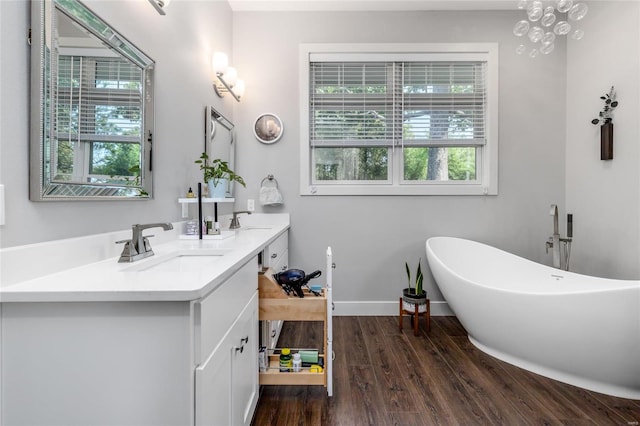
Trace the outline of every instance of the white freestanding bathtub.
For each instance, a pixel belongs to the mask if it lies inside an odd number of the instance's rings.
[[[478,242],[450,237],[434,237],[426,241],[427,259],[434,278],[449,305],[467,331],[471,342],[481,350],[499,359],[553,379],[602,393],[625,398],[640,399],[640,281],[627,281],[590,277],[545,266]]]

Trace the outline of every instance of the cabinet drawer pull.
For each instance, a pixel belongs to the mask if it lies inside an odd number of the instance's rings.
[[[272,259],[275,259],[277,257],[277,253],[273,253],[271,256]]]
[[[245,344],[247,344],[249,340],[249,338],[247,335],[246,337],[241,339],[240,342],[241,346],[239,347],[234,347],[236,353],[237,352],[243,353],[243,352]]]
[[[281,269],[283,270],[281,271],[286,271],[288,268],[287,264],[286,266],[285,264]]]

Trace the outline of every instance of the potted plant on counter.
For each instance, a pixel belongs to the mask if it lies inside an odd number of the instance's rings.
[[[203,152],[198,160],[195,160],[195,163],[200,165],[200,171],[202,169],[204,182],[209,186],[209,196],[212,198],[224,198],[227,191],[228,183],[232,181],[236,181],[244,187],[247,187],[243,179],[243,178],[230,169],[228,163],[220,159],[214,159],[210,161],[207,153]]]

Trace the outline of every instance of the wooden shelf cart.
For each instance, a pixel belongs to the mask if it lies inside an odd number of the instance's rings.
[[[332,272],[333,265],[331,247],[327,251],[327,263],[325,276],[326,284],[322,291],[321,296],[317,296],[305,290],[305,297],[301,298],[287,295],[273,277],[273,272],[270,268],[262,272],[259,276],[259,320],[312,321],[324,321],[323,353],[319,355],[324,360],[324,368],[322,373],[311,372],[307,366],[300,372],[279,372],[279,353],[268,353],[268,370],[259,372],[259,379],[260,385],[323,385],[327,390],[328,396],[332,396],[332,364],[333,358],[332,335]]]

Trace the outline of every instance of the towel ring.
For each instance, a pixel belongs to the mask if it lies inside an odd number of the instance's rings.
[[[264,187],[265,185],[265,181],[270,182],[274,182],[277,189],[279,187],[278,182],[271,173],[268,176],[264,178],[261,182],[261,187]]]

